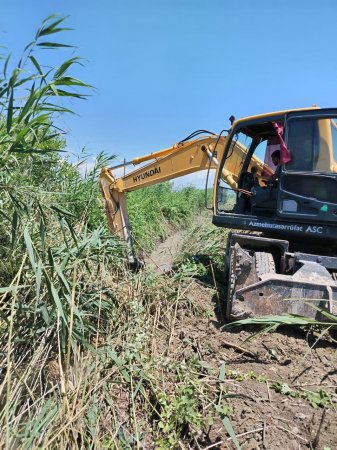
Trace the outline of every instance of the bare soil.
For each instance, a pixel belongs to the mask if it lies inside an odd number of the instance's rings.
[[[224,331],[219,307],[223,294],[218,284],[217,289],[195,279],[186,289],[186,295],[203,314],[194,315],[189,311],[178,314],[171,340],[170,351],[177,353],[177,358],[187,360],[197,351],[200,359],[211,369],[205,372],[204,383],[215,384],[219,381],[213,374],[218,374],[222,365],[226,369],[225,390],[230,411],[228,415],[242,450],[267,449],[332,449],[337,449],[337,416],[334,403],[337,399],[337,347],[335,341],[326,335],[317,341],[317,335],[307,334],[301,330],[288,329],[268,334],[254,336],[256,330],[238,330]],[[220,449],[235,448],[219,418],[206,434],[202,435],[196,448],[205,449]],[[161,267],[171,263],[179,250],[179,243],[185,236],[180,232],[158,246],[151,257],[153,266],[160,274]],[[321,390],[322,397],[326,393],[332,402],[322,407],[315,404]]]
[[[148,268],[153,270],[157,275],[161,275],[165,273],[169,273],[172,269],[174,260],[180,251],[184,236],[185,232],[183,231],[176,231],[169,236],[165,241],[158,244],[151,254],[145,257],[145,263]]]

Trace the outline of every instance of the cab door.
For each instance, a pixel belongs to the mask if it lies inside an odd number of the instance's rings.
[[[230,213],[239,213],[240,211],[239,205],[242,197],[238,189],[240,182],[245,161],[252,148],[253,143],[253,139],[240,129],[234,132],[229,137],[229,142],[223,156],[223,160],[220,165],[220,169],[218,173],[218,178],[216,182],[216,210],[223,214]],[[231,184],[229,181],[228,175],[231,175]]]
[[[337,109],[299,112],[287,114],[285,127],[285,141],[292,160],[283,165],[279,183],[279,188],[277,206],[277,215],[282,218],[295,219],[313,222],[337,222]]]

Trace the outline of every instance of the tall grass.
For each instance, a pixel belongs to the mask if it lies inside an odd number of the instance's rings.
[[[66,30],[62,25],[63,19],[52,16],[46,19],[9,74],[12,58],[5,58],[0,88],[1,107],[0,116],[0,183],[1,199],[0,222],[0,326],[1,349],[0,358],[0,440],[2,448],[130,448],[153,445],[159,448],[175,448],[182,439],[188,442],[198,436],[210,414],[216,412],[212,406],[219,393],[198,381],[204,371],[196,357],[187,361],[175,356],[172,343],[175,321],[171,318],[189,307],[183,288],[189,280],[189,275],[182,270],[168,283],[147,273],[132,274],[126,271],[123,244],[108,233],[97,183],[97,174],[101,166],[108,165],[107,156],[99,155],[94,169],[83,178],[76,167],[59,155],[65,144],[62,134],[54,123],[58,115],[71,112],[64,101],[87,98],[89,85],[71,76],[69,71],[82,61],[75,55],[54,69],[46,69],[38,62],[39,49],[55,49],[66,45],[55,42],[55,35]],[[169,226],[180,227],[186,225],[201,204],[202,195],[191,188],[174,194],[170,185],[164,184],[129,196],[130,212],[134,225],[134,233],[141,247],[150,248],[158,234],[163,238]]]
[[[55,117],[62,113],[71,113],[70,109],[64,105],[64,99],[84,99],[89,85],[71,76],[68,71],[81,60],[73,56],[54,69],[45,69],[37,60],[38,49],[54,49],[67,46],[54,41],[53,36],[66,28],[60,27],[64,19],[50,16],[42,25],[16,65],[8,75],[8,68],[12,65],[10,55],[5,59],[0,87],[1,108],[0,133],[1,150],[0,163],[1,212],[0,217],[1,248],[0,281],[0,335],[2,340],[0,399],[1,446],[7,448],[19,446],[26,448],[37,447],[46,439],[57,443],[61,424],[70,416],[68,398],[74,390],[77,375],[81,377],[95,372],[95,366],[85,365],[75,373],[77,366],[81,364],[84,349],[96,349],[98,340],[110,334],[110,322],[116,311],[116,293],[113,287],[120,279],[123,272],[122,245],[110,235],[102,224],[103,213],[98,200],[97,173],[99,166],[107,163],[106,158],[99,155],[95,169],[83,179],[74,166],[58,155],[64,147],[63,135],[54,123]],[[95,357],[88,353],[83,358],[95,363]],[[114,275],[110,273],[109,267],[114,267]],[[58,421],[58,426],[53,428],[53,421]]]

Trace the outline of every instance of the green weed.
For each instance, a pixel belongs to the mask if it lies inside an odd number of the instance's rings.
[[[185,438],[196,430],[199,430],[203,424],[203,419],[200,413],[200,404],[195,394],[195,388],[191,385],[187,385],[178,389],[174,396],[170,396],[163,392],[157,394],[158,403],[160,408],[160,420],[158,424],[161,431],[161,437],[157,438],[156,445],[161,449],[172,449],[176,448],[180,440]]]
[[[275,390],[275,392],[295,398],[301,398],[307,400],[311,406],[315,408],[320,407],[328,407],[332,405],[332,401],[331,398],[325,390],[321,388],[318,392],[307,390],[300,391],[292,389],[287,383],[281,382],[276,382],[271,385],[271,388]]]
[[[309,402],[310,405],[315,408],[320,407],[328,407],[333,404],[332,400],[328,393],[323,389],[318,390],[320,391],[300,390],[290,387],[288,383],[281,381],[272,382],[269,386],[270,388],[283,395],[289,396],[293,398],[301,398]],[[268,379],[262,375],[256,375],[253,371],[243,372],[235,371],[231,370],[233,371],[228,371],[227,376],[233,379],[238,382],[243,382],[247,380],[254,380],[260,383],[267,383]]]

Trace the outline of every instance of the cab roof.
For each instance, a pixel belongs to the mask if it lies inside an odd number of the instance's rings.
[[[243,122],[259,120],[264,118],[271,119],[274,117],[278,117],[292,112],[303,111],[311,111],[319,109],[321,109],[315,105],[312,105],[314,106],[303,108],[299,108],[284,110],[266,113],[250,116],[244,117],[234,121],[232,127],[239,125]]]

